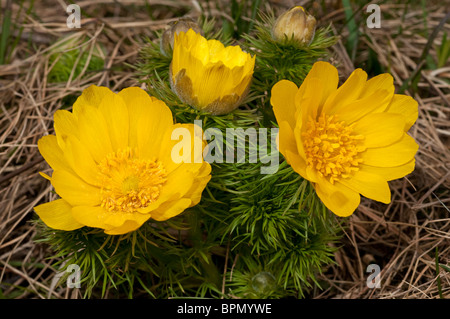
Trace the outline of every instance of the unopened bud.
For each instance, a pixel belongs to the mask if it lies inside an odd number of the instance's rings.
[[[252,287],[258,294],[267,294],[269,293],[275,288],[276,284],[276,278],[269,272],[262,271],[257,274],[253,277],[251,281]]]
[[[168,29],[164,31],[161,37],[160,41],[160,47],[161,53],[168,57],[170,57],[172,54],[174,42],[174,34],[178,34],[181,32],[186,32],[190,29],[193,29],[197,33],[199,33],[203,35],[203,31],[196,22],[189,18],[180,18],[180,19],[170,24]]]
[[[277,41],[281,42],[292,39],[298,43],[304,45],[309,45],[314,37],[316,25],[316,19],[311,15],[306,12],[304,8],[300,6],[296,6],[280,15],[274,24],[272,31],[272,37]]]

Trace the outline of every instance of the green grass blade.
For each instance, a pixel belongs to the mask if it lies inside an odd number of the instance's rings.
[[[11,0],[7,2],[6,7],[4,11],[4,13],[2,25],[2,31],[0,39],[0,65],[4,64],[6,61],[6,50],[9,40],[11,29],[11,18],[12,12],[11,7],[12,5]]]
[[[349,32],[349,35],[347,41],[347,49],[351,57],[351,58],[353,62],[356,52],[356,50],[358,42],[358,29],[357,25],[355,21],[355,14],[352,9],[350,2],[350,0],[343,0],[342,2],[347,23],[347,27]]]
[[[436,273],[436,277],[438,289],[440,299],[444,299],[442,291],[442,286],[441,279],[439,274],[440,272],[439,264],[438,247],[436,247],[435,252],[435,257]]]

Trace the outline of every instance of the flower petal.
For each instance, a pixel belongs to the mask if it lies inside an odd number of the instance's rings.
[[[382,112],[386,110],[394,95],[395,88],[393,84],[393,77],[389,74],[385,73],[374,77],[367,81],[364,86],[359,97],[353,101],[343,104],[334,110],[335,114],[339,114],[339,118],[349,124],[350,124],[368,114],[373,113]]]
[[[123,234],[134,230],[138,228],[151,217],[150,214],[145,215],[137,212],[133,213],[109,212],[100,206],[77,206],[72,208],[72,213],[75,219],[84,225],[91,227],[104,229],[106,234],[116,235],[119,234]]]
[[[35,211],[45,224],[50,228],[69,231],[77,229],[83,227],[84,225],[75,220],[71,213],[72,207],[64,199],[59,199],[46,203],[45,203],[35,207]]]
[[[333,185],[327,181],[323,180],[319,183],[315,183],[314,185],[316,192],[318,196],[328,209],[338,216],[345,217],[349,216],[356,210],[360,203],[360,197],[359,193],[354,191],[343,185],[337,182]]]
[[[152,216],[149,214],[142,214],[138,212],[129,213],[119,212],[107,212],[104,216],[103,220],[106,229],[105,233],[110,234],[117,234],[129,232],[134,230],[138,228]]]
[[[280,152],[284,155],[285,155],[287,150],[288,150],[293,153],[298,153],[296,141],[292,127],[291,127],[287,121],[284,121],[279,123],[279,144],[278,142],[279,147],[278,148]]]
[[[99,189],[86,183],[82,179],[71,173],[67,171],[63,170],[58,170],[53,173],[51,182],[55,189],[58,195],[59,195],[71,205],[74,206],[86,205],[91,206],[99,205],[101,200],[100,199],[100,193]]]
[[[369,114],[374,113],[381,112],[386,109],[392,98],[392,94],[385,90],[379,90],[370,95],[365,97],[361,99],[350,101],[346,104],[343,104],[336,108],[334,110],[331,114],[337,114],[338,118],[343,121],[348,125],[351,124]]]
[[[88,105],[84,105],[79,111],[78,118],[80,140],[86,147],[96,162],[99,163],[109,154],[113,152],[111,144],[107,122],[98,108]]]
[[[387,112],[392,113],[400,114],[405,117],[406,122],[404,127],[404,131],[407,132],[415,122],[418,117],[418,103],[412,97],[404,95],[395,94],[390,104],[387,109]]]
[[[99,186],[98,175],[98,170],[97,165],[94,160],[87,148],[76,138],[72,136],[68,136],[66,142],[66,148],[64,153],[64,157],[71,166],[78,176],[88,183],[95,186]]]
[[[186,209],[191,206],[192,203],[191,199],[183,198],[175,201],[167,202],[160,206],[156,211],[152,212],[152,218],[158,221],[163,221],[173,217],[181,213]]]
[[[87,88],[83,90],[82,94],[78,97],[73,106],[73,113],[76,117],[86,104],[87,105],[97,108],[100,104],[100,103],[106,96],[110,96],[115,94],[109,88],[101,86],[92,85]]]
[[[320,114],[321,106],[322,101],[324,100],[323,95],[324,86],[322,80],[318,78],[309,77],[308,81],[304,82],[298,91],[295,98],[296,108],[297,112],[293,114],[297,121],[296,122],[297,126],[296,129],[299,129],[301,127],[306,127],[306,123],[311,119],[317,119],[318,114]]]
[[[206,146],[206,144],[203,138],[203,133],[202,128],[194,124],[176,124],[166,131],[161,143],[162,145],[157,158],[162,161],[167,172],[169,173],[176,169],[181,165],[186,164],[184,167],[192,171],[198,171],[203,163],[203,151]]]
[[[177,200],[185,196],[186,193],[190,190],[193,185],[195,178],[195,174],[191,171],[189,171],[189,164],[183,164],[177,168],[177,169],[167,176],[167,180],[161,189],[160,194],[157,200],[151,203],[145,208],[138,209],[138,213],[144,214],[151,213],[153,217],[153,211],[157,209],[165,202]]]
[[[139,141],[139,145],[145,149],[146,140],[153,139],[154,143],[150,144],[148,148],[153,147],[159,142],[161,131],[165,131],[164,127],[173,125],[172,113],[165,103],[151,96],[143,89],[136,87],[130,87],[122,90],[118,94],[124,101],[128,109],[129,123],[129,146],[133,149],[138,147],[138,139]],[[154,136],[146,137],[147,134],[158,133]],[[147,128],[147,133],[145,131],[145,125],[152,125]],[[153,153],[150,149],[148,153]],[[142,136],[138,134],[144,134]]]
[[[405,164],[399,166],[389,167],[379,167],[362,164],[360,166],[360,170],[364,171],[381,176],[384,180],[389,181],[401,178],[409,174],[414,170],[415,166],[415,158]]]
[[[143,225],[138,223],[134,220],[126,220],[121,226],[112,228],[110,229],[106,229],[104,232],[109,235],[118,235],[125,234],[129,232],[131,232],[137,229]]]
[[[64,159],[64,154],[58,145],[56,136],[52,135],[48,135],[42,137],[38,142],[38,147],[39,151],[45,160],[50,166],[54,170],[67,170],[72,171],[71,167],[68,164]]]
[[[139,156],[143,158],[153,158],[158,156],[163,143],[163,138],[168,130],[173,126],[172,114],[170,110],[164,102],[158,100],[153,102],[150,104],[145,104],[133,109],[139,109],[140,118],[136,119],[136,126],[133,127],[136,129],[137,145],[139,152]],[[145,101],[141,101],[137,103],[142,103]]]
[[[80,206],[76,206],[72,208],[72,214],[75,219],[80,223],[86,226],[105,229],[107,228],[103,221],[107,213],[105,209],[100,206],[86,206],[82,205]]]
[[[104,118],[107,126],[113,150],[124,149],[128,146],[129,128],[129,122],[128,109],[123,99],[117,94],[107,94],[101,101],[98,107]]]
[[[366,116],[356,122],[353,128],[354,132],[362,135],[365,137],[364,142],[364,146],[368,148],[381,147],[389,145],[397,141],[403,137],[404,119],[401,115],[397,114],[381,113],[374,113]]]
[[[319,61],[314,63],[311,69],[303,82],[302,86],[307,84],[312,78],[320,79],[322,83],[322,87],[321,98],[319,102],[319,106],[323,106],[325,102],[329,97],[330,95],[336,91],[339,83],[339,76],[336,67],[327,62]],[[299,88],[302,89],[302,87]]]
[[[384,73],[379,75],[378,75],[370,79],[366,82],[364,87],[359,98],[360,99],[370,96],[374,93],[380,90],[388,91],[392,99],[395,89],[395,87],[393,81],[393,77],[388,73]]]
[[[206,186],[210,180],[211,179],[211,175],[210,174],[211,168],[209,164],[205,162],[204,167],[210,169],[205,169],[204,171],[199,174],[207,174],[207,175],[195,178],[191,187],[188,192],[184,195],[185,198],[189,198],[192,201],[191,206],[197,205],[200,202],[202,194]]]
[[[399,141],[385,147],[373,148],[369,148],[362,153],[363,163],[367,165],[382,167],[393,167],[402,165],[407,163],[411,161],[414,157],[419,147],[418,145],[412,137],[405,133]]]
[[[79,137],[78,120],[76,116],[72,113],[66,110],[57,110],[54,115],[54,127],[59,147],[64,151],[65,145],[65,141],[70,134],[78,138]]]
[[[340,179],[339,182],[356,192],[357,192],[366,197],[386,204],[390,203],[391,199],[391,194],[389,186],[385,179],[377,175],[371,173],[364,170],[358,170],[350,179]]]
[[[356,69],[342,85],[335,91],[329,96],[324,105],[322,111],[326,114],[333,114],[338,113],[338,109],[343,105],[345,105],[357,99],[361,94],[365,86],[367,77],[367,73],[361,69]]]
[[[294,115],[296,110],[295,103],[295,98],[298,88],[296,84],[290,81],[285,80],[281,80],[272,87],[271,94],[270,102],[273,107],[273,110],[279,126],[284,120],[289,124],[292,129],[295,125],[295,120]]]
[[[283,154],[285,158],[287,163],[293,168],[293,170],[303,177],[307,179],[308,179],[308,176],[306,172],[307,166],[305,159],[300,156],[296,153],[294,153],[288,150],[286,150],[286,154]]]

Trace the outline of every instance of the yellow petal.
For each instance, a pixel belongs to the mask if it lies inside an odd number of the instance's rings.
[[[45,160],[50,166],[54,170],[67,170],[72,171],[71,167],[67,163],[64,158],[64,154],[58,145],[56,136],[52,135],[48,135],[42,137],[38,142],[38,147],[39,151]]]
[[[191,206],[197,205],[200,202],[203,191],[210,180],[211,178],[211,174],[210,176],[208,172],[208,175],[201,177],[196,178],[193,182],[193,184],[189,190],[184,196],[184,198],[187,198],[191,200]],[[205,163],[205,167],[210,167],[209,163]],[[210,173],[210,168],[209,171]]]
[[[322,180],[322,182],[314,184],[315,189],[318,196],[328,209],[338,216],[345,217],[349,216],[356,210],[359,205],[360,201],[360,197],[359,193],[354,191],[343,185],[337,182],[333,185],[327,181]]]
[[[303,138],[302,134],[304,130],[307,126],[307,122],[304,120],[307,116],[311,120],[311,116],[303,112],[299,112],[297,119],[296,124],[294,131],[294,137],[296,142],[297,152],[302,158],[306,159],[306,154],[304,149]]]
[[[364,136],[364,146],[368,148],[381,147],[389,145],[397,141],[403,137],[404,119],[401,115],[397,114],[381,113],[373,113],[364,117],[355,123],[353,129],[356,134],[360,134]]]
[[[105,229],[107,228],[103,221],[105,217],[108,212],[100,206],[76,206],[72,208],[72,214],[75,219],[80,223],[86,226]]]
[[[301,87],[297,92],[295,99],[297,113],[293,115],[297,119],[296,124],[298,127],[299,123],[299,119],[301,116],[301,127],[306,127],[306,123],[311,119],[316,119],[318,115],[321,111],[321,103],[325,100],[323,92],[324,88],[324,81],[318,78],[309,77],[308,81],[304,81]]]
[[[64,151],[65,145],[65,141],[70,134],[78,138],[79,137],[78,120],[76,116],[70,112],[66,110],[57,110],[54,115],[54,127],[59,147]]]
[[[152,218],[158,221],[163,221],[173,217],[181,213],[186,209],[191,206],[191,200],[186,198],[185,198],[180,199],[175,201],[167,202],[160,206],[156,211],[152,212]]]
[[[394,95],[395,88],[393,84],[393,79],[391,75],[386,73],[374,77],[367,81],[361,91],[359,97],[353,101],[341,104],[339,107],[334,109],[333,114],[339,114],[339,118],[349,124],[350,124],[368,114],[373,113],[382,112],[386,110]]]
[[[117,94],[107,94],[101,101],[99,105],[99,109],[103,116],[106,121],[107,126],[112,147],[114,151],[128,147],[129,125],[128,109],[123,99]]]
[[[326,114],[333,114],[338,112],[336,111],[340,106],[345,105],[357,99],[360,95],[365,86],[367,77],[367,73],[361,69],[356,69],[342,85],[328,97],[323,107],[323,112]]]
[[[77,206],[72,208],[72,213],[75,219],[76,219],[81,223],[89,227],[100,228],[104,229],[106,234],[116,235],[119,234],[123,234],[134,230],[138,228],[146,221],[150,218],[150,215],[145,215],[137,213],[108,212],[100,206]]]
[[[39,172],[39,175],[50,181],[51,181],[51,177],[48,175],[42,172]]]
[[[284,121],[285,121],[289,124],[292,129],[295,125],[295,120],[294,115],[296,110],[295,103],[295,98],[298,88],[296,84],[290,81],[285,80],[281,80],[272,87],[271,94],[270,102],[273,107],[273,110],[279,125]]]
[[[355,172],[353,176],[348,179],[340,179],[340,183],[368,198],[388,204],[391,200],[391,193],[387,181],[383,178],[377,175],[371,173],[364,170],[360,170]]]
[[[131,125],[130,130],[136,130],[137,145],[139,152],[139,156],[143,158],[152,158],[157,157],[162,146],[163,137],[164,137],[166,133],[173,125],[172,113],[165,103],[159,100],[153,101],[149,104],[142,100],[136,103],[142,103],[140,107],[133,108],[134,110],[138,110],[140,116],[135,122],[136,126]]]
[[[399,141],[385,147],[373,148],[369,148],[361,154],[362,154],[363,163],[367,165],[382,167],[392,167],[399,166],[411,161],[414,157],[417,151],[419,146],[412,137],[405,133]]]
[[[251,70],[251,73],[244,73],[244,76],[236,83],[234,87],[231,91],[231,94],[236,94],[240,97],[242,97],[248,91],[250,84],[250,83],[252,80],[253,74],[253,70]]]
[[[138,87],[129,87],[120,91],[118,94],[123,100],[127,106],[128,107],[130,107],[136,104],[142,104],[146,105],[150,104],[153,100],[152,99],[146,91]]]
[[[300,175],[305,178],[309,178],[306,172],[307,165],[305,159],[300,156],[299,155],[288,150],[286,150],[286,154],[283,154],[287,162],[293,169],[296,172]]]
[[[374,92],[370,95],[358,100],[351,101],[346,104],[342,104],[338,107],[334,108],[333,112],[328,114],[337,114],[338,118],[343,121],[348,125],[354,122],[371,113],[381,112],[386,109],[392,98],[392,94],[385,90],[379,90]]]
[[[284,155],[285,155],[287,150],[288,150],[293,153],[293,154],[298,153],[296,141],[292,127],[291,127],[287,121],[284,121],[279,123],[279,151]]]
[[[192,69],[192,73],[187,75],[192,82],[192,90],[193,98],[195,98],[198,103],[195,107],[202,109],[216,100],[225,96],[233,94],[239,95],[240,92],[234,88],[240,83],[233,83],[234,72],[241,74],[240,78],[242,81],[243,66],[239,66],[232,70],[222,63],[218,62],[210,66],[201,68],[196,70]]]
[[[208,162],[204,161],[196,177],[197,178],[201,178],[206,177],[206,176],[211,174],[212,168],[211,170],[211,166]]]
[[[308,83],[311,78],[315,78],[320,79],[322,83],[322,87],[321,98],[319,102],[319,106],[323,106],[325,102],[330,96],[333,93],[337,90],[338,85],[339,81],[339,77],[337,69],[331,64],[327,62],[320,61],[313,64],[311,69],[304,81],[303,84]]]
[[[385,73],[376,76],[370,79],[366,82],[364,87],[359,98],[360,99],[370,96],[374,93],[380,90],[388,91],[392,99],[395,89],[393,82],[393,78],[389,73]]]
[[[87,88],[83,90],[82,94],[78,97],[73,106],[73,115],[77,116],[82,108],[86,105],[97,108],[100,104],[100,102],[107,96],[115,95],[109,88],[95,85],[92,85]]]
[[[320,179],[320,177],[318,175],[317,171],[313,168],[307,164],[305,172],[306,173],[305,178],[310,181],[316,183],[314,182],[318,182]]]
[[[71,212],[72,207],[63,199],[59,199],[37,206],[34,208],[37,214],[48,227],[55,229],[70,231],[83,227],[84,225],[75,220]]]
[[[193,171],[197,171],[200,169],[203,162],[203,152],[205,145],[203,138],[203,133],[201,128],[193,124],[176,124],[166,131],[161,143],[162,145],[157,158],[162,161],[167,172],[170,173],[184,163],[186,163],[185,168]],[[184,159],[186,153],[186,162],[184,162],[185,158]],[[179,155],[177,152],[179,149]]]
[[[175,197],[180,198],[186,194],[192,186],[195,177],[198,173],[198,169],[202,167],[201,163],[200,165],[195,173],[192,170],[191,164],[181,164],[178,168],[167,175],[167,179],[166,183],[162,186],[160,197],[165,198],[169,198],[173,199],[173,195],[178,195]]]
[[[137,129],[138,123],[141,117],[148,115],[153,109],[153,102],[158,103],[159,100],[153,97],[150,97],[148,93],[144,90],[138,87],[130,87],[122,90],[118,94],[124,101],[126,105],[128,110],[129,126],[129,146],[133,149],[138,146]],[[171,113],[170,115],[165,112],[160,113],[162,114],[157,114],[167,118],[162,118],[162,122],[169,122],[173,123]]]
[[[94,160],[87,148],[76,138],[72,136],[69,136],[66,141],[66,148],[64,154],[66,161],[70,163],[71,167],[76,173],[81,178],[88,183],[95,186],[99,186],[98,175],[98,170],[97,165]]]
[[[412,97],[404,95],[395,94],[390,104],[387,109],[387,112],[392,113],[400,114],[405,117],[406,122],[404,127],[404,131],[407,132],[415,122],[418,117],[418,103]]]
[[[107,123],[104,117],[98,108],[88,105],[83,105],[83,107],[79,109],[78,119],[80,139],[81,143],[83,143],[89,151],[94,159],[97,163],[101,162],[107,155],[113,152],[113,147],[112,149]]]
[[[117,212],[108,212],[103,219],[104,224],[106,225],[106,229],[105,233],[112,234],[126,233],[127,232],[132,231],[138,228],[152,216],[149,214],[143,214],[136,212],[131,213]]]
[[[189,164],[181,164],[177,169],[173,171],[167,176],[167,180],[161,189],[160,194],[157,200],[151,203],[145,208],[138,209],[138,213],[144,214],[151,213],[153,217],[153,212],[166,202],[171,201],[177,200],[183,197],[190,190],[193,185],[195,179],[195,175],[199,172],[194,173],[191,171],[189,171]]]
[[[83,205],[94,206],[100,204],[100,193],[99,189],[86,183],[82,179],[75,175],[67,171],[62,170],[54,171],[51,182],[54,187],[57,194],[61,196],[65,200],[72,206],[78,206]]]
[[[399,166],[389,167],[379,167],[362,164],[359,166],[361,171],[366,171],[370,173],[375,174],[383,178],[384,180],[389,181],[401,178],[409,174],[414,171],[415,165],[415,158],[405,164]]]
[[[133,220],[126,220],[121,226],[108,229],[105,230],[105,233],[109,235],[119,235],[128,233],[133,231],[137,229],[143,225],[141,224],[140,224]]]

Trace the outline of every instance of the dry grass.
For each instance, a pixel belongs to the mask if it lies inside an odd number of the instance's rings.
[[[55,197],[48,182],[38,175],[38,171],[48,171],[48,166],[43,162],[36,145],[40,136],[53,133],[53,112],[62,107],[67,107],[65,98],[78,94],[90,84],[106,85],[115,90],[138,84],[133,74],[125,63],[134,63],[143,36],[153,37],[152,31],[163,29],[168,22],[173,20],[176,12],[188,12],[192,17],[199,14],[193,1],[152,1],[155,20],[151,20],[143,9],[145,1],[137,0],[117,1],[77,1],[80,6],[95,18],[83,17],[81,30],[73,31],[66,27],[65,1],[36,0],[31,14],[27,14],[15,3],[11,4],[16,23],[23,26],[20,41],[12,53],[9,63],[0,66],[0,294],[8,298],[74,298],[80,296],[76,289],[54,289],[56,272],[47,247],[33,242],[36,230],[30,221],[33,216],[33,208],[38,202],[51,200]],[[430,71],[423,71],[414,97],[419,103],[419,119],[410,132],[420,145],[415,172],[405,178],[391,183],[392,204],[384,205],[364,199],[357,212],[349,220],[342,246],[336,254],[336,265],[329,266],[321,277],[325,289],[312,292],[312,298],[440,298],[436,273],[436,251],[440,265],[450,265],[450,65]],[[346,78],[355,67],[367,59],[369,47],[376,53],[379,63],[392,74],[398,87],[415,72],[428,39],[419,32],[423,29],[423,14],[420,9],[408,9],[404,20],[404,5],[384,5],[381,10],[389,10],[390,16],[382,21],[382,29],[364,29],[365,37],[361,37],[357,54],[353,62],[345,50],[346,29],[341,27],[345,22],[344,12],[335,1],[326,1],[329,5],[326,13],[316,6],[317,16],[323,21],[332,21],[336,31],[342,35],[341,41],[333,49],[334,59],[340,66],[340,73]],[[47,83],[47,76],[52,66],[48,55],[55,47],[53,43],[64,34],[78,39],[87,35],[90,40],[81,47],[89,53],[99,43],[106,49],[105,69],[92,74],[83,72],[78,78],[73,76],[65,83]],[[381,289],[369,289],[366,285],[366,266],[372,263],[380,264],[382,272]],[[429,35],[446,13],[442,5],[428,7],[427,26]],[[450,273],[440,268],[441,292],[443,297],[450,298]],[[450,32],[449,21],[433,41],[438,46],[443,32]],[[291,1],[272,1],[271,6],[291,6]],[[400,25],[404,30],[402,36],[396,37]],[[429,52],[431,56],[437,56],[433,45]],[[0,6],[4,7],[11,1],[2,1]],[[20,35],[16,29],[12,36]]]

